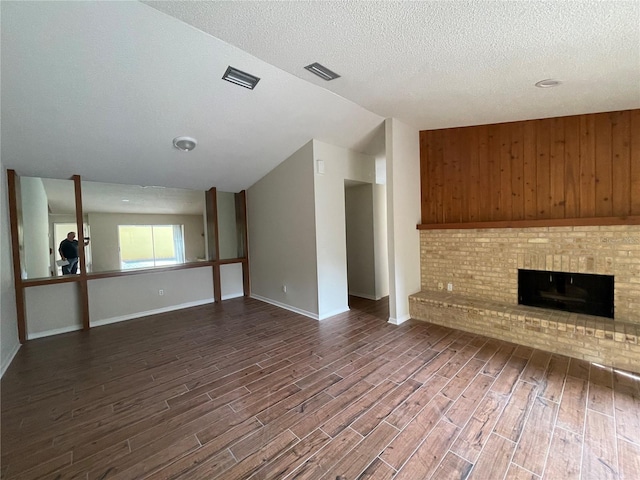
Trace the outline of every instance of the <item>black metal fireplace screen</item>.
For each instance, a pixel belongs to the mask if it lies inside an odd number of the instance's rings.
[[[603,275],[527,270],[519,269],[518,274],[518,298],[519,304],[586,314],[614,319],[614,276]]]

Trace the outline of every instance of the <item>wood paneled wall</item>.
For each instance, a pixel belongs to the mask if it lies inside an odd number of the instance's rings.
[[[640,216],[640,110],[622,111],[468,127],[425,131],[420,131],[422,224],[434,224],[606,217]]]

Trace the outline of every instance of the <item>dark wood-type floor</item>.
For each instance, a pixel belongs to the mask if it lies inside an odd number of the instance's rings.
[[[2,380],[2,477],[9,479],[143,479],[365,479],[574,479],[640,478],[640,380],[596,365],[412,320],[398,327],[386,323],[387,303],[352,299],[352,311],[320,323],[252,299],[238,299],[186,310],[33,341],[23,346]]]

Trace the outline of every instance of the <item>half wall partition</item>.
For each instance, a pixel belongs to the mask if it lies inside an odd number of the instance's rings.
[[[29,338],[27,298],[37,294],[57,304],[61,288],[71,293],[68,300],[70,312],[78,318],[77,327],[87,331],[91,326],[112,322],[90,320],[90,311],[104,311],[104,304],[114,301],[103,298],[90,306],[91,292],[100,291],[105,284],[114,292],[125,292],[134,284],[149,289],[153,283],[146,280],[169,276],[178,283],[186,278],[177,271],[200,269],[194,278],[205,279],[202,275],[209,269],[209,280],[202,284],[211,287],[210,301],[221,302],[223,298],[221,269],[234,268],[234,278],[243,276],[236,295],[249,295],[249,280],[246,217],[246,196],[244,191],[238,193],[220,192],[214,187],[205,192],[159,187],[148,187],[85,182],[77,175],[68,180],[18,176],[14,170],[7,170],[9,207],[19,340],[22,344]],[[78,244],[78,268],[75,274],[62,274],[58,244],[67,231],[76,233]],[[153,293],[165,301],[158,303],[165,311],[171,309],[171,301],[162,288]]]

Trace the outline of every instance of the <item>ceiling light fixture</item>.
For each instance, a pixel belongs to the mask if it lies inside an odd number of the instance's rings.
[[[187,152],[191,151],[195,148],[197,144],[197,140],[191,137],[184,136],[180,136],[173,139],[173,143],[174,147],[182,151]]]
[[[323,79],[327,81],[333,80],[341,76],[320,64],[316,62],[306,66],[304,68],[318,76]]]
[[[550,88],[558,86],[562,83],[561,82],[557,80],[549,79],[545,79],[535,83],[535,86],[539,88]]]
[[[261,78],[255,76],[239,70],[233,67],[229,66],[223,75],[222,79],[243,87],[253,90]]]

